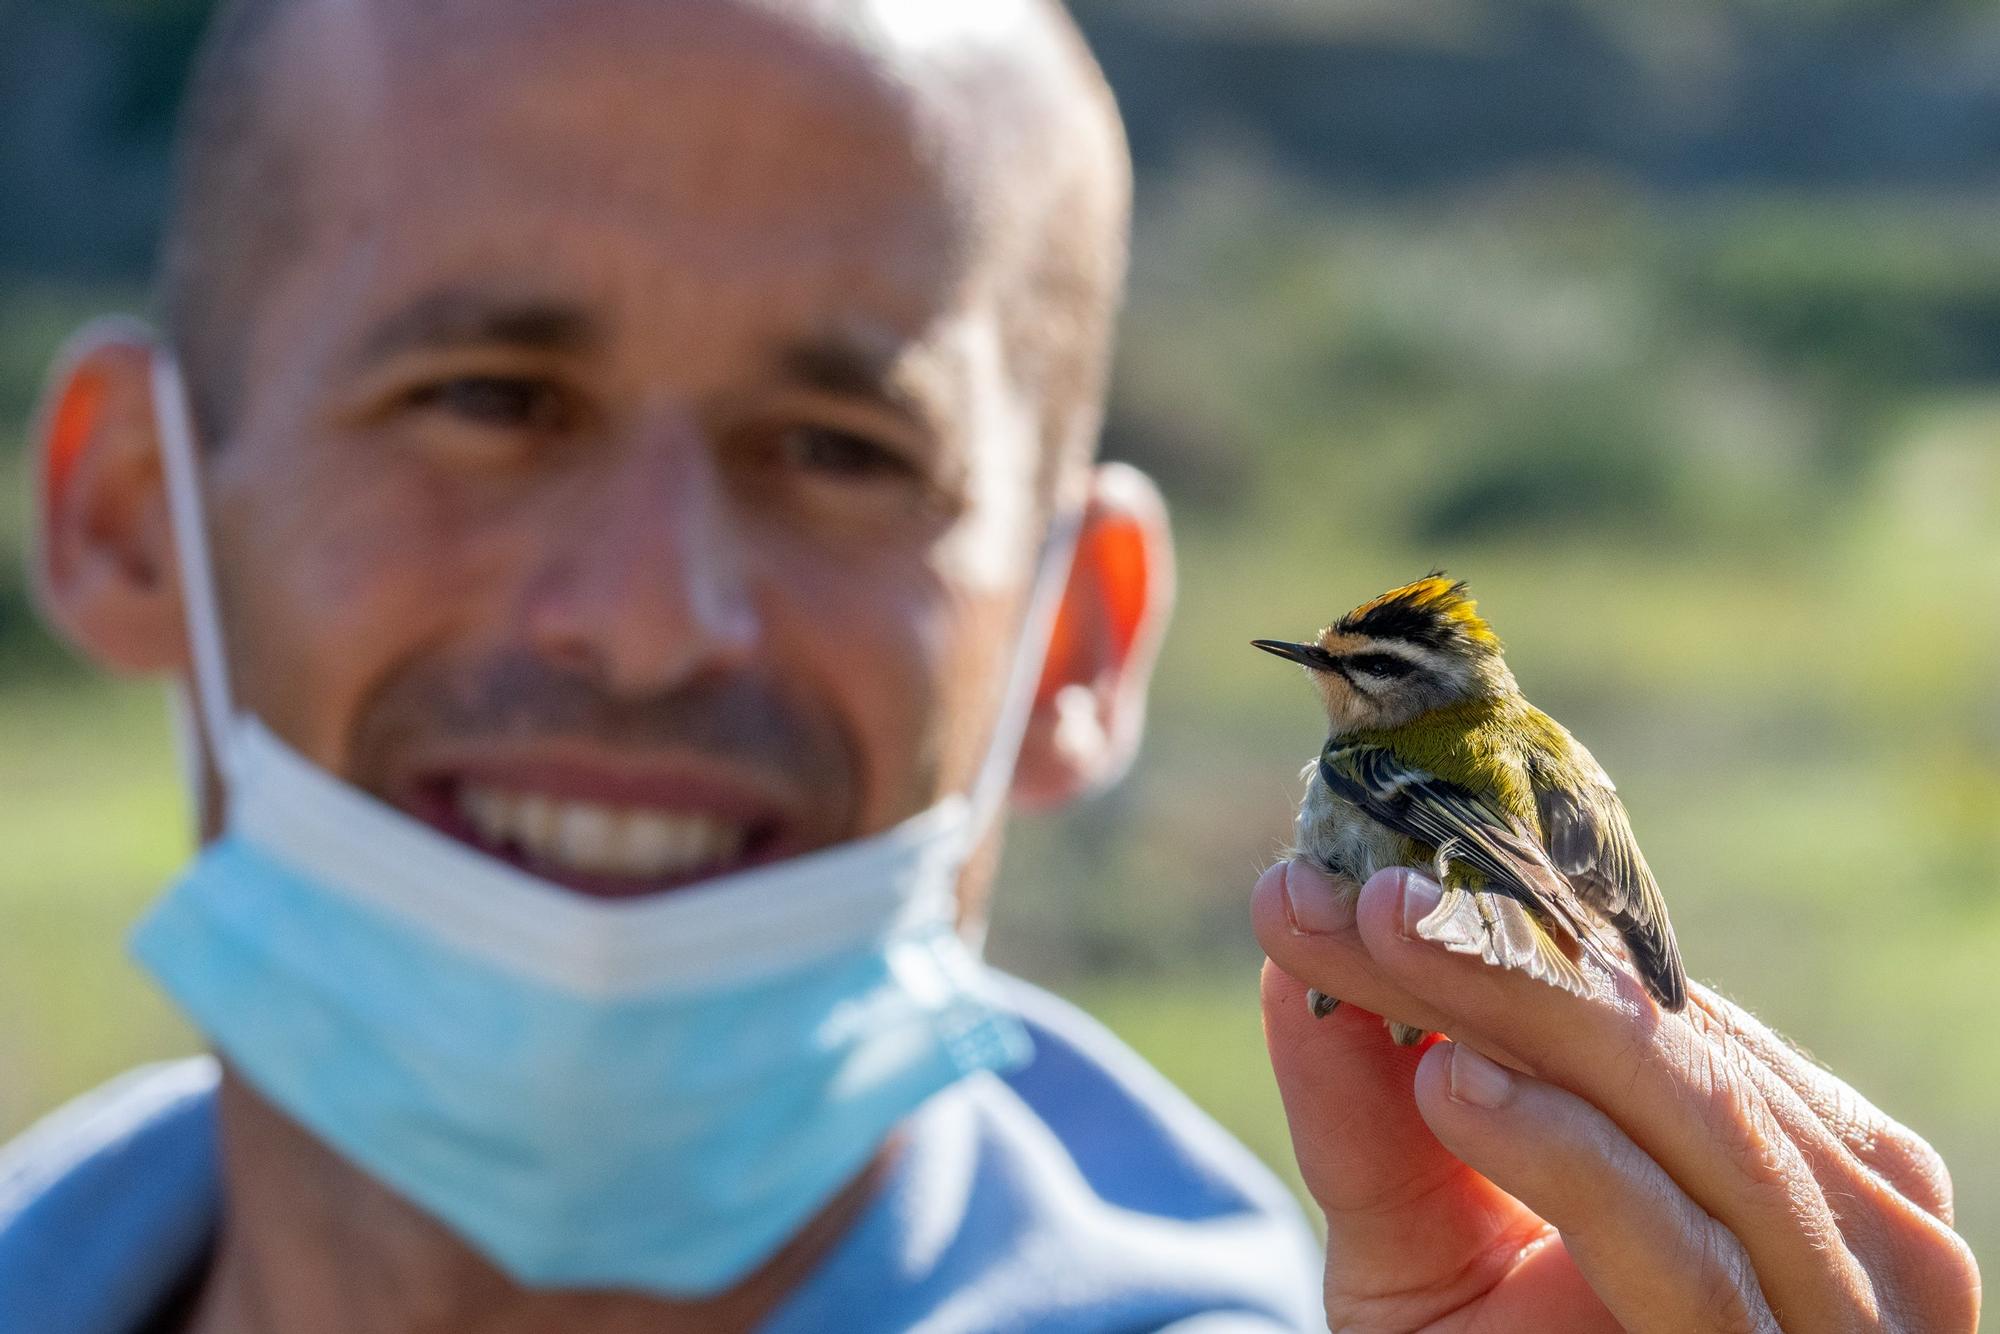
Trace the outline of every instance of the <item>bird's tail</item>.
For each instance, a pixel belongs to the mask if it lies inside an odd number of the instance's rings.
[[[1417,924],[1417,935],[1453,951],[1480,957],[1488,963],[1514,969],[1580,996],[1587,994],[1587,986],[1581,970],[1546,926],[1513,897],[1483,889],[1447,884],[1438,905]]]

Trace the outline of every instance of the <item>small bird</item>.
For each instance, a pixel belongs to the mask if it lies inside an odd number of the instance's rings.
[[[1685,1007],[1686,979],[1666,907],[1609,776],[1579,741],[1525,698],[1465,584],[1438,573],[1383,593],[1321,630],[1311,643],[1256,639],[1253,646],[1301,664],[1322,696],[1331,728],[1322,752],[1302,773],[1309,784],[1295,823],[1295,853],[1332,874],[1361,883],[1383,867],[1406,866],[1430,872],[1444,890],[1440,903],[1416,927],[1421,937],[1582,995],[1587,989],[1579,963],[1585,954],[1611,969],[1622,951],[1654,999],[1669,1012]],[[1424,1030],[1390,1020],[1394,1040],[1407,1046],[1423,1039]],[[1313,991],[1308,1002],[1321,1018],[1340,1003]]]

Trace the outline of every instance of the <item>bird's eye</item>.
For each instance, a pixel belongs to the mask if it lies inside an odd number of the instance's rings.
[[[1409,675],[1416,669],[1414,664],[1398,655],[1386,653],[1363,653],[1351,656],[1346,660],[1347,666],[1353,671],[1381,679],[1395,679]]]

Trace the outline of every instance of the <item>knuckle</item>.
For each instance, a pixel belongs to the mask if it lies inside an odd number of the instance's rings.
[[[1697,1110],[1725,1164],[1734,1174],[1741,1199],[1756,1216],[1788,1219],[1828,1245],[1838,1242],[1837,1227],[1804,1146],[1796,1140],[1758,1082],[1753,1059],[1721,1019],[1705,1015],[1693,1025],[1691,1064],[1697,1077],[1691,1081],[1703,1105]]]
[[[1713,1222],[1702,1230],[1701,1249],[1694,1281],[1693,1308],[1698,1318],[1697,1328],[1707,1334],[1772,1334],[1775,1327],[1747,1252],[1732,1234]]]
[[[1972,1334],[1978,1327],[1981,1281],[1975,1256],[1964,1239],[1934,1220],[1899,1237],[1886,1264],[1878,1262],[1873,1277],[1878,1291],[1887,1293],[1882,1303],[1885,1329],[1910,1334]]]
[[[1875,1136],[1869,1163],[1897,1191],[1928,1214],[1948,1225],[1953,1222],[1954,1208],[1953,1186],[1949,1170],[1942,1156],[1922,1138],[1896,1123],[1890,1122]]]
[[[1953,1223],[1953,1184],[1943,1157],[1921,1137],[1885,1114],[1849,1086],[1829,1076],[1815,1108],[1837,1141],[1874,1177],[1926,1213],[1948,1224]]]
[[[1794,1189],[1798,1152],[1751,1079],[1733,1058],[1728,1043],[1717,1041],[1702,1044],[1706,1123],[1716,1131],[1718,1144],[1753,1195],[1789,1198]]]

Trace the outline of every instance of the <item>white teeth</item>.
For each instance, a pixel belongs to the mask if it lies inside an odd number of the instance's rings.
[[[748,832],[739,826],[710,823],[710,839],[707,848],[707,860],[712,863],[725,863],[735,859],[741,854]]]
[[[630,813],[624,823],[626,856],[637,865],[671,865],[679,859],[679,847],[675,822],[647,813]]]
[[[466,789],[462,796],[465,813],[482,836],[491,842],[504,841],[511,821],[511,802],[506,796],[492,789]]]
[[[623,808],[470,784],[459,788],[460,811],[486,843],[515,845],[535,863],[589,874],[644,878],[678,877],[729,862],[739,855],[748,837],[746,828],[704,816],[671,814],[649,808]]]
[[[514,813],[507,832],[522,845],[536,851],[554,850],[558,841],[559,814],[556,803],[548,797],[536,793],[515,798]]]
[[[557,843],[561,859],[570,865],[588,871],[615,871],[623,860],[616,836],[618,832],[618,815],[605,807],[580,803],[566,803],[560,807],[557,822]]]

